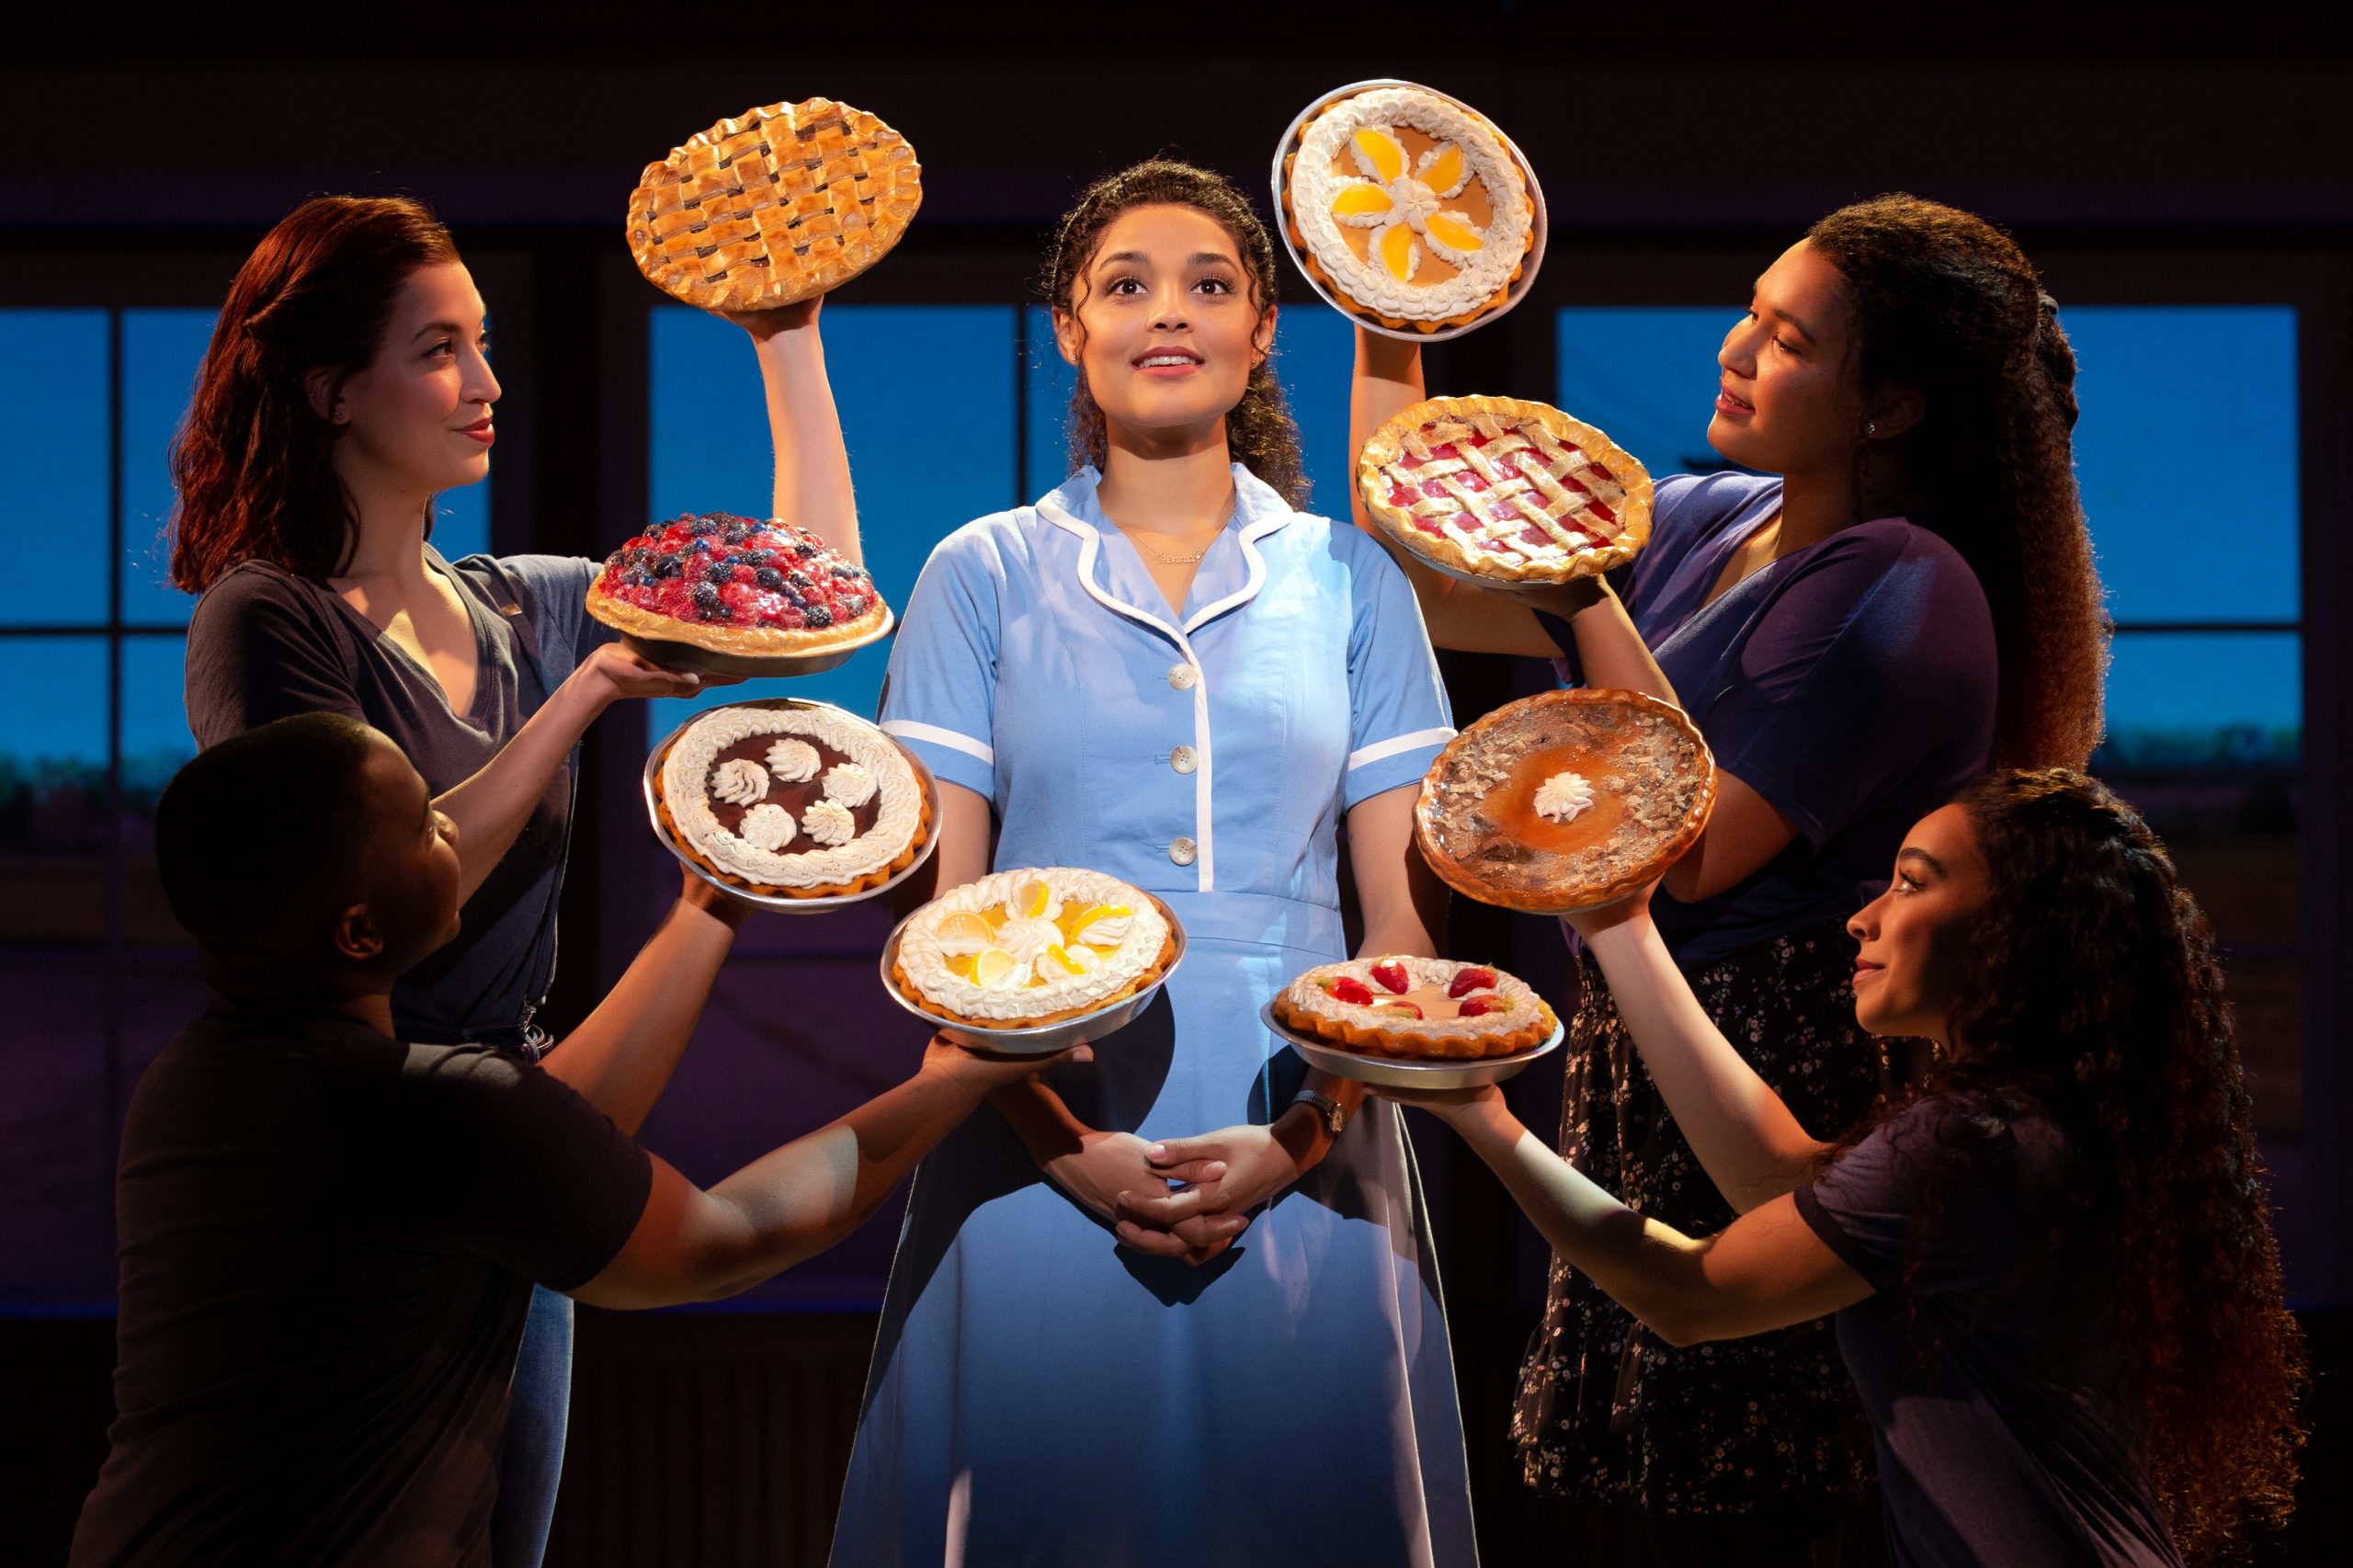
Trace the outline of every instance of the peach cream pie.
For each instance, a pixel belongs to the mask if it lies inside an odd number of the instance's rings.
[[[998,872],[948,892],[912,915],[901,937],[893,969],[893,983],[923,1010],[954,1023],[997,1029],[1029,1028],[1098,1011],[1157,981],[1174,957],[1171,925],[1149,893],[1102,873],[1070,867]]]
[[[1284,219],[1303,265],[1355,312],[1393,331],[1430,332],[1468,324],[1504,303],[1534,240],[1534,204],[1519,166],[1495,130],[1479,115],[1440,95],[1410,85],[1370,88],[1332,101],[1306,123],[1279,180]]]
[[[928,798],[905,755],[881,731],[837,710],[812,705],[736,705],[712,710],[690,722],[671,744],[655,775],[656,818],[673,846],[719,880],[765,897],[844,896],[874,889],[913,862],[932,828]]]
[[[1410,955],[1349,960],[1312,969],[1296,979],[1273,1003],[1274,1015],[1287,1028],[1347,1048],[1387,1055],[1435,1059],[1470,1059],[1513,1054],[1542,1044],[1554,1031],[1558,1020],[1550,1006],[1521,980],[1492,967]]]

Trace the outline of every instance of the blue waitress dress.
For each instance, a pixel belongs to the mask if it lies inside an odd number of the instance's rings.
[[[835,1568],[917,1564],[1209,1567],[1290,1562],[1457,1566],[1475,1562],[1463,1446],[1434,1252],[1417,1176],[1393,1107],[1369,1100],[1313,1172],[1278,1197],[1227,1251],[1202,1267],[1120,1249],[1107,1226],[1044,1178],[1003,1118],[983,1107],[920,1166],[891,1278],[833,1549]],[[1415,783],[1453,731],[1411,588],[1377,544],[1350,527],[1297,512],[1238,464],[1234,514],[1202,560],[1179,619],[1174,618],[1139,553],[1100,511],[1090,468],[1037,504],[969,523],[936,548],[908,603],[882,701],[882,722],[944,778],[986,796],[1002,825],[993,865],[1091,867],[1154,892],[1184,923],[1189,951],[1144,1015],[1048,1081],[1086,1124],[1176,1138],[1282,1113],[1304,1069],[1259,1018],[1261,1005],[1302,969],[1344,958],[1335,828],[1359,800]]]

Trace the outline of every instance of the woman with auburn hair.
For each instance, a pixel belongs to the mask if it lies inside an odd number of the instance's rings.
[[[1875,1438],[1895,1562],[2156,1565],[2228,1554],[2288,1515],[2303,1432],[2294,1405],[2306,1377],[2300,1329],[2285,1307],[2251,1117],[2209,926],[2155,835],[2103,786],[2067,769],[1989,774],[1912,827],[1888,890],[1854,917],[1856,1018],[1872,1034],[1927,1037],[1938,1057],[1909,1100],[1836,1142],[1820,1142],[1711,1022],[1664,943],[1645,895],[1574,918],[1654,1076],[1715,1185],[1741,1216],[1721,1233],[1699,1239],[1618,1203],[1518,1125],[1495,1088],[1404,1097],[1435,1110],[1485,1159],[1562,1256],[1672,1345],[1724,1341],[1829,1312]]]
[[[1709,441],[1735,471],[1658,482],[1651,543],[1631,566],[1623,603],[1605,582],[1529,593],[1488,592],[1439,576],[1401,554],[1439,646],[1563,658],[1584,685],[1642,690],[1685,707],[1720,765],[1719,803],[1698,844],[1665,875],[1656,926],[1717,1025],[1804,1124],[1834,1135],[1870,1113],[1915,1047],[1871,1040],[1854,1024],[1847,917],[1875,892],[1905,827],[1992,763],[2083,766],[2099,733],[2106,627],[2071,461],[2075,362],[2053,303],[2019,247],[1983,218],[1911,197],[1893,195],[1832,212],[1768,267],[1722,344]],[[1529,1484],[1590,1505],[1636,1508],[1653,1556],[1667,1563],[1806,1562],[1835,1540],[1840,1515],[1868,1497],[1869,1462],[1826,1323],[1690,1353],[1659,1342],[1580,1272],[1556,1260],[1545,1319],[1529,1346],[1513,1427]],[[1705,1180],[1588,956],[1580,963],[1560,1147],[1586,1175],[1645,1214],[1695,1235],[1720,1231],[1733,1215]],[[1360,331],[1352,415],[1357,439],[1423,395],[1417,348]]]
[[[459,937],[404,976],[392,996],[401,1039],[419,1044],[485,1043],[537,1052],[544,1037],[532,1021],[554,974],[557,902],[569,840],[576,749],[586,727],[617,699],[688,695],[715,681],[653,666],[585,616],[585,594],[597,562],[543,554],[446,560],[430,546],[435,495],[488,474],[501,388],[487,361],[486,309],[446,229],[413,199],[325,197],[304,202],[266,235],[233,282],[175,449],[174,582],[202,596],[190,622],[186,670],[188,722],[201,745],[302,710],[335,710],[378,728],[401,745],[457,828],[464,907]],[[825,378],[814,302],[737,319],[756,339],[777,449],[775,506],[856,561],[858,539],[845,450]],[[571,1302],[544,1290],[534,1295],[512,1393],[494,1545],[500,1568],[540,1561],[561,1464],[571,1360]]]
[[[1355,1085],[1310,1072],[1269,1035],[1257,1006],[1303,969],[1345,956],[1336,838],[1345,824],[1366,950],[1431,954],[1434,910],[1410,845],[1415,786],[1452,731],[1409,585],[1380,549],[1351,528],[1306,514],[1296,434],[1272,373],[1276,273],[1267,231],[1226,179],[1158,160],[1098,181],[1063,222],[1047,275],[1058,350],[1075,367],[1073,478],[1032,506],[972,521],[938,544],[908,602],[882,706],[883,725],[922,755],[940,779],[939,884],[953,888],[996,868],[1073,865],[1111,873],[1162,898],[1185,926],[1189,949],[1140,1019],[1097,1043],[1095,1063],[1008,1089],[932,1154],[916,1178],[889,1290],[832,1554],[836,1568],[904,1563],[1458,1565],[1475,1561],[1460,1424],[1432,1246],[1400,1119]]]

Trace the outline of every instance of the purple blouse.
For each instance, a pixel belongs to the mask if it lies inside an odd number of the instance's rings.
[[[2082,1182],[2063,1131],[2040,1115],[2005,1119],[1966,1101],[1932,1097],[1881,1124],[1793,1198],[1802,1221],[1877,1293],[1835,1315],[1838,1345],[1873,1431],[1892,1559],[1900,1567],[1996,1564],[2008,1568],[2178,1568],[2181,1562],[2133,1440],[2134,1416],[2117,1398],[2115,1363],[2104,1348],[2118,1257],[2095,1219],[2076,1218],[2053,1241],[2045,1230]],[[1966,1165],[1928,1191],[1940,1145],[1964,1117],[1981,1124]],[[1938,1218],[1922,1235],[1915,1225],[1933,1196]]]
[[[1779,507],[1779,479],[1728,473],[1670,477],[1657,485],[1652,542],[1635,562],[1626,599],[1634,624],[1712,750],[1718,767],[1751,787],[1790,820],[1800,836],[1765,867],[1719,895],[1687,904],[1660,892],[1652,904],[1657,925],[1682,968],[1693,971],[1744,948],[1858,909],[1884,887],[1905,831],[1990,764],[1998,664],[1990,611],[1972,570],[1939,535],[1900,517],[1854,526],[1755,572],[1711,602],[1707,597],[1733,552]]]

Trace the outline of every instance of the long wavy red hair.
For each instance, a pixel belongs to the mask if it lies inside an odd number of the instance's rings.
[[[319,414],[309,383],[322,370],[336,384],[374,360],[403,283],[418,268],[459,259],[449,233],[421,203],[404,198],[322,197],[300,205],[266,235],[239,271],[216,324],[188,415],[173,446],[170,461],[178,495],[172,518],[171,574],[177,587],[200,593],[227,570],[248,560],[264,560],[296,574],[321,580],[347,566],[356,542],[357,513],[332,460],[341,427]]]

